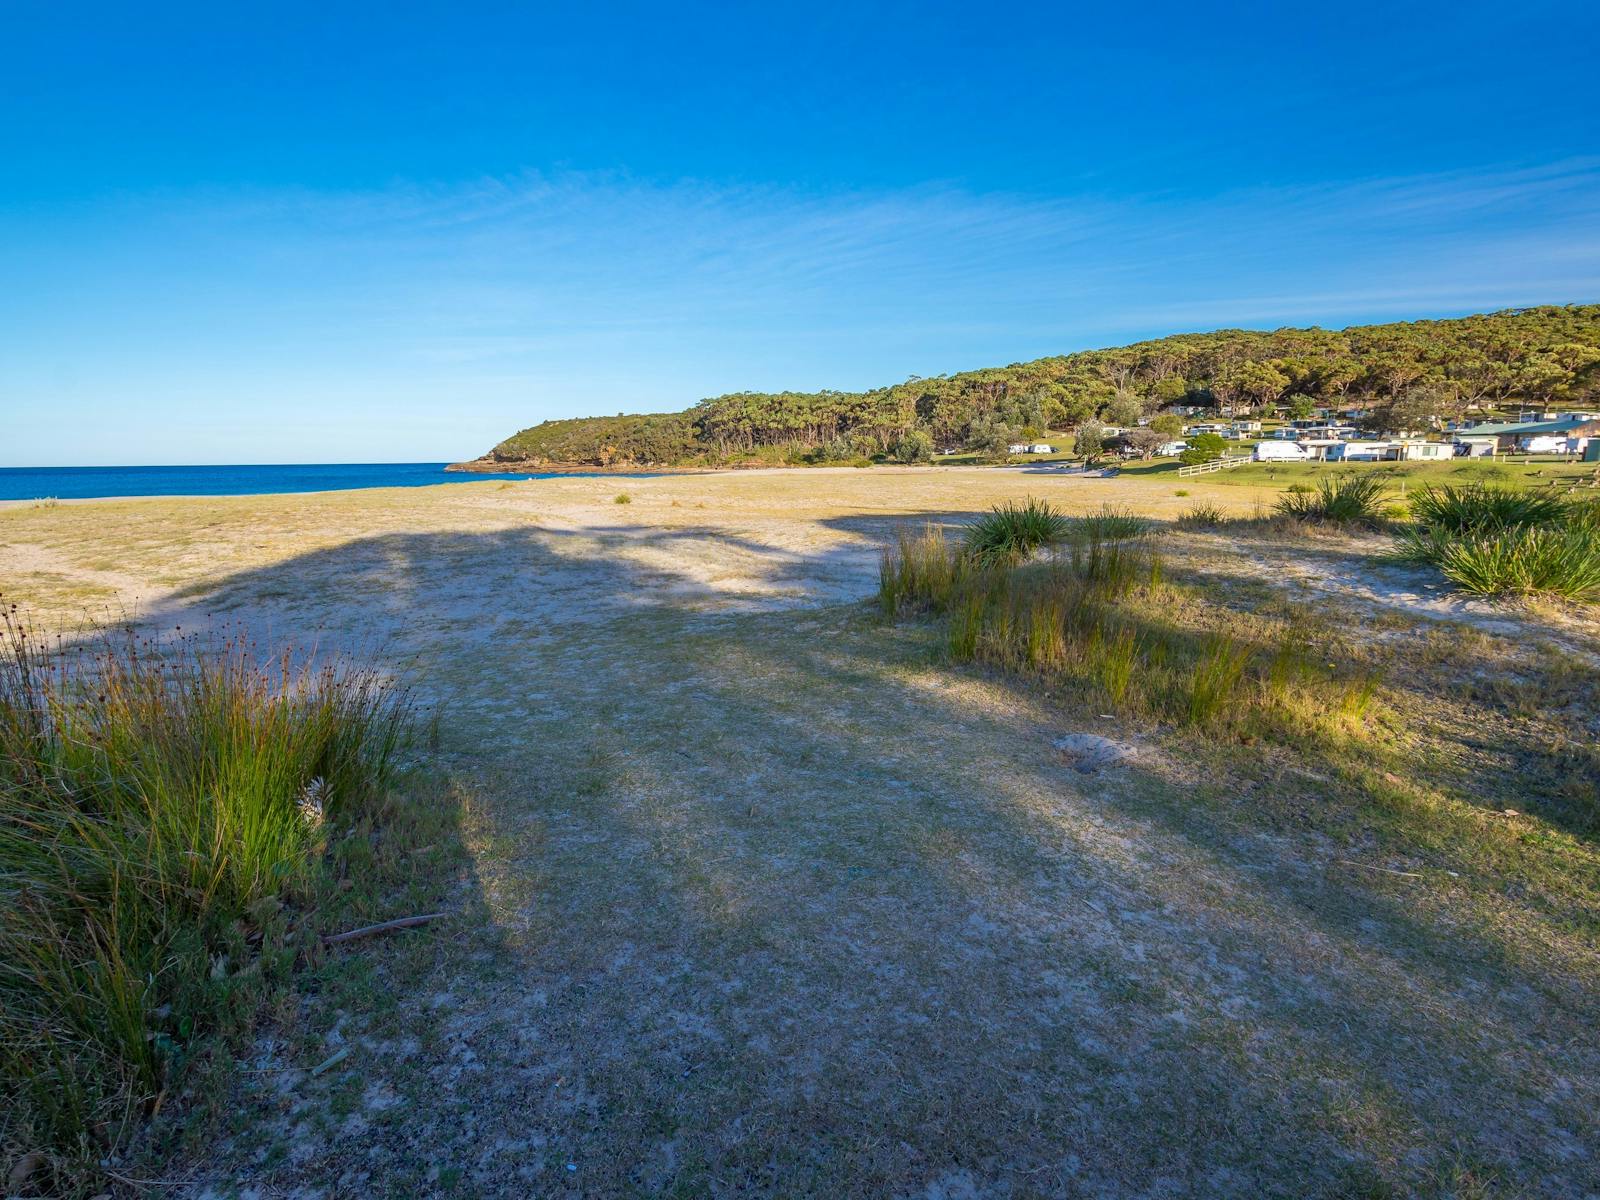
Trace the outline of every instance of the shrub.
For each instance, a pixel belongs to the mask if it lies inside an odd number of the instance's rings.
[[[1227,451],[1227,441],[1216,433],[1203,433],[1189,439],[1188,447],[1178,455],[1179,461],[1186,465],[1197,465],[1221,458]]]
[[[1062,541],[1070,530],[1070,522],[1047,502],[1031,498],[1022,504],[1010,501],[1000,505],[968,527],[965,538],[965,553],[978,563],[989,564],[1018,561],[1030,555],[1040,547]]]
[[[1186,489],[1176,489],[1173,494],[1176,498],[1184,498],[1189,496],[1190,492]]]
[[[1556,496],[1479,482],[1458,486],[1448,485],[1423,487],[1410,499],[1410,513],[1417,521],[1427,527],[1460,534],[1507,528],[1516,525],[1540,526],[1558,524],[1567,519],[1570,509],[1567,502]]]
[[[1361,524],[1375,526],[1381,523],[1388,482],[1382,475],[1344,472],[1318,480],[1315,492],[1287,492],[1278,498],[1274,508],[1278,514],[1300,520],[1344,524]]]
[[[619,493],[614,498],[613,503],[617,505],[624,505],[631,504],[632,500],[631,496],[626,493]]]
[[[900,436],[893,448],[893,456],[898,462],[909,464],[931,461],[933,448],[932,436],[926,431],[921,429],[913,429]]]
[[[0,1147],[51,1148],[53,1165],[103,1155],[121,1144],[134,1120],[169,1088],[204,1034],[247,1024],[251,982],[291,967],[295,953],[284,945],[281,905],[302,906],[312,897],[329,831],[372,815],[383,803],[408,715],[405,699],[372,671],[278,660],[261,666],[245,642],[163,644],[129,637],[50,655],[12,611],[0,615],[0,1000],[0,1071],[9,1092],[0,1117]]]

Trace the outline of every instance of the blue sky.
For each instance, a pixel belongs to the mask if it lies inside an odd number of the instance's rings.
[[[544,417],[675,408],[730,389],[860,387],[1191,329],[1355,322],[1457,314],[1528,303],[1600,301],[1600,124],[1591,92],[1600,8],[1535,2],[1341,6],[1327,13],[1287,4],[1098,6],[786,5],[3,5],[0,25],[0,464],[433,460],[466,457]]]

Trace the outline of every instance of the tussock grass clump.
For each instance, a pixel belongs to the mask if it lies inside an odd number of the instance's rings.
[[[1388,484],[1384,476],[1374,473],[1362,474],[1344,472],[1317,480],[1315,492],[1287,492],[1280,496],[1275,505],[1275,512],[1282,516],[1308,522],[1376,526],[1383,523]]]
[[[613,503],[617,505],[625,505],[633,503],[630,494],[625,493],[618,493],[614,498]]]
[[[1010,501],[994,507],[991,511],[968,526],[965,536],[964,552],[981,565],[1021,561],[1041,547],[1059,543],[1067,537],[1072,527],[1068,518],[1056,510],[1046,501],[1030,498],[1024,504]]]
[[[1226,524],[1229,518],[1226,513],[1217,503],[1201,502],[1193,505],[1178,517],[1176,523],[1179,528],[1197,530],[1218,528]]]
[[[1154,529],[1154,523],[1148,519],[1135,514],[1130,510],[1107,503],[1102,506],[1099,512],[1078,518],[1075,523],[1075,532],[1092,541],[1112,541],[1136,539],[1145,536]]]
[[[935,608],[941,611],[946,607],[956,586],[977,568],[973,560],[952,547],[942,527],[930,524],[915,532],[901,530],[893,546],[886,548],[880,556],[879,604],[885,616],[893,616],[904,608]]]
[[[1420,526],[1401,535],[1392,556],[1400,561],[1435,565],[1447,579],[1466,591],[1485,596],[1551,596],[1571,601],[1600,601],[1600,505],[1481,483],[1423,489],[1412,501],[1412,512]]]
[[[1558,496],[1479,482],[1458,486],[1453,485],[1429,486],[1420,489],[1410,500],[1410,515],[1426,528],[1456,534],[1475,533],[1518,526],[1544,526],[1560,524],[1568,520],[1570,505]]]
[[[1544,594],[1574,601],[1600,601],[1600,529],[1579,523],[1556,526],[1519,525],[1459,535],[1444,529],[1423,529],[1402,536],[1395,555],[1406,561],[1432,563],[1444,576],[1465,591],[1487,596]]]
[[[59,1182],[73,1163],[103,1157],[166,1092],[207,1034],[241,1029],[253,1015],[252,988],[292,966],[297,951],[287,944],[288,914],[310,902],[330,830],[374,814],[384,802],[408,716],[406,699],[369,669],[297,664],[288,655],[262,666],[245,641],[163,643],[126,636],[74,651],[45,645],[12,609],[0,615],[0,990],[0,1069],[8,1098],[0,1113],[0,1148],[48,1151]]]
[[[1211,726],[1239,696],[1252,656],[1250,648],[1225,634],[1214,634],[1204,638],[1190,676],[1187,700],[1187,716],[1192,725]]]
[[[1086,537],[1054,550],[1045,561],[983,565],[950,548],[936,529],[906,535],[883,557],[880,600],[886,614],[925,610],[944,617],[947,652],[952,661],[983,663],[1012,671],[1039,674],[1076,690],[1099,706],[1210,730],[1296,735],[1310,729],[1344,732],[1349,722],[1364,719],[1377,679],[1344,679],[1295,641],[1275,648],[1227,634],[1230,613],[1211,613],[1208,626],[1175,625],[1169,612],[1184,595],[1164,584],[1162,558],[1148,539],[1116,542]]]

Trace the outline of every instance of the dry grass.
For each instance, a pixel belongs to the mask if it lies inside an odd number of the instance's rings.
[[[1107,626],[1090,677],[950,660],[950,626],[869,613],[878,550],[901,524],[951,530],[1000,501],[1041,494],[1076,517],[1111,503],[1166,520],[1221,491],[1014,473],[907,469],[632,479],[626,511],[606,480],[426,493],[0,511],[0,560],[70,573],[89,561],[114,561],[159,621],[189,625],[224,603],[236,619],[341,646],[387,632],[389,658],[441,713],[435,755],[464,792],[471,863],[449,900],[464,915],[449,935],[377,945],[318,971],[315,987],[277,1013],[226,1094],[173,1101],[171,1129],[120,1171],[283,1192],[314,1186],[393,1194],[932,1195],[1579,1195],[1595,1188],[1600,943],[1593,748],[1600,636],[1576,619],[1448,607],[1374,565],[1381,541],[1242,526],[1161,535],[1164,581],[1129,590],[1139,618],[1194,633],[1195,660],[1228,681],[1227,641],[1253,647],[1249,686],[1293,699],[1334,666],[1350,686],[1326,697],[1347,737],[1272,738],[1132,706],[1148,643]],[[1053,752],[1055,736],[1098,730],[1141,747],[1133,764],[1085,776]],[[1048,659],[1053,622],[1005,642]],[[318,1078],[292,1071],[342,1046],[350,1057]]]

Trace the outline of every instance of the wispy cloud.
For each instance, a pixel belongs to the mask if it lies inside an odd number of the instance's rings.
[[[72,212],[1,212],[0,388],[39,406],[110,386],[157,406],[226,395],[242,405],[386,405],[414,413],[459,404],[468,448],[511,425],[588,409],[675,407],[728,387],[857,386],[1168,332],[1225,325],[1331,324],[1600,297],[1600,159],[1300,188],[1243,188],[1224,194],[1034,196],[933,185],[894,191],[829,192],[582,174],[539,175],[358,193],[295,191],[153,195],[101,202]]]

